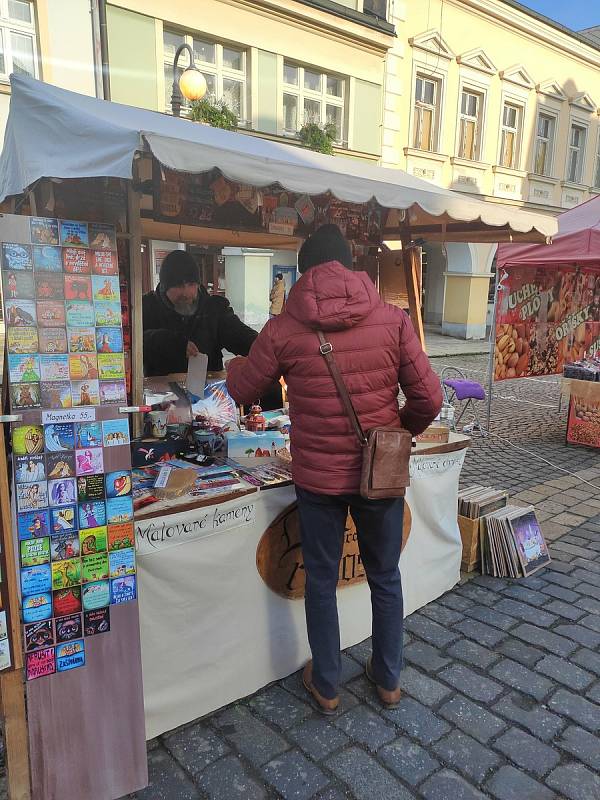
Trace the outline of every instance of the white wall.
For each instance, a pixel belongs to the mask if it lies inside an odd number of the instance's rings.
[[[446,261],[440,244],[434,243],[426,243],[424,247],[427,255],[427,268],[425,282],[425,295],[424,322],[436,325],[441,325],[443,315]]]
[[[9,111],[10,98],[10,94],[0,94],[0,141],[4,141],[4,133]]]
[[[48,17],[47,25],[49,52],[43,52],[43,63],[44,79],[58,86],[80,93],[95,96],[94,63],[91,6],[90,0],[47,0]],[[135,43],[132,43],[132,60],[135,59]]]
[[[225,260],[226,294],[235,312],[248,325],[259,331],[269,319],[269,296],[272,285],[273,266],[296,266],[297,256],[295,251],[264,251],[229,247],[222,250]]]
[[[273,252],[272,261],[272,265],[285,266],[297,266],[297,254],[295,251],[285,250],[278,250]]]
[[[271,259],[273,255],[272,251],[249,250],[244,248],[224,248],[222,252],[225,257],[225,272],[226,294],[236,314],[248,325],[259,331],[268,319],[269,295],[271,284]]]
[[[272,252],[265,253],[254,253],[245,255],[245,270],[246,284],[244,310],[244,321],[249,325],[259,330],[268,321],[269,295],[271,287],[271,264]]]

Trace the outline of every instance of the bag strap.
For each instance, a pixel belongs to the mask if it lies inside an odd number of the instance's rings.
[[[361,446],[366,446],[368,442],[342,376],[332,354],[333,350],[333,345],[327,341],[322,331],[317,331],[320,343],[320,352],[326,362],[347,415],[352,425]]]

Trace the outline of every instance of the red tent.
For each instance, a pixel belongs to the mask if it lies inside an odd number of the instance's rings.
[[[574,264],[582,266],[597,266],[600,270],[600,195],[562,214],[558,218],[558,232],[553,238],[552,244],[500,244],[497,253],[497,266],[524,266]]]

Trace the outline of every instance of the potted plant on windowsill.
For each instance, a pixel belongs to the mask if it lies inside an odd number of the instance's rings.
[[[337,134],[336,126],[332,123],[328,123],[323,126],[313,122],[309,123],[305,123],[299,131],[298,136],[303,146],[316,152],[330,155],[334,154],[333,147]]]
[[[237,115],[229,108],[224,100],[218,100],[211,98],[205,98],[201,100],[192,102],[190,106],[189,119],[214,127],[226,130],[235,130],[238,126],[239,121]]]

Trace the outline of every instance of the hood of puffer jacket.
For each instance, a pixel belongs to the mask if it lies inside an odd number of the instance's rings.
[[[333,330],[341,330],[353,327],[369,315],[374,308],[382,302],[375,286],[366,272],[353,272],[336,261],[332,261],[310,268],[296,283],[291,289],[285,310],[298,321],[314,329]]]

